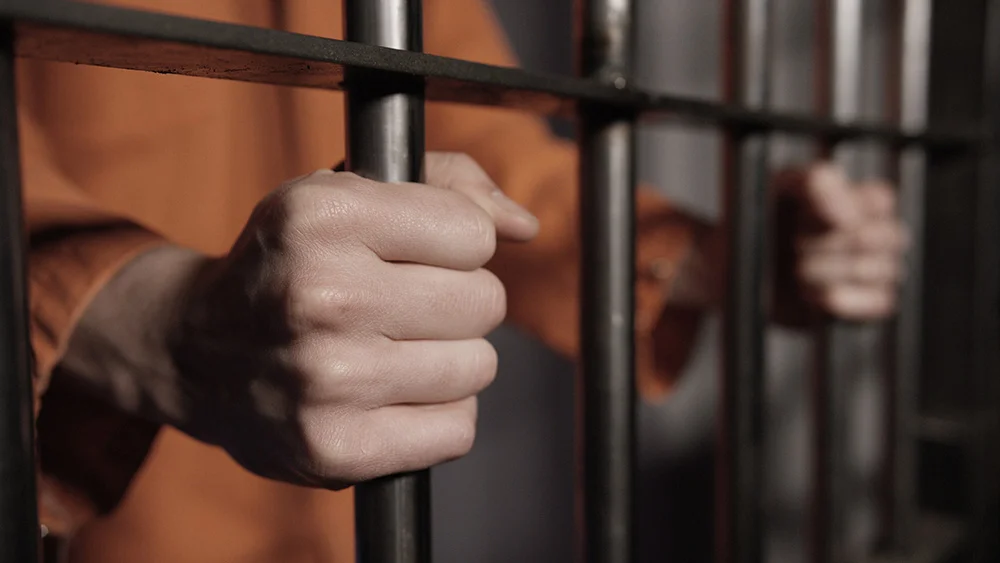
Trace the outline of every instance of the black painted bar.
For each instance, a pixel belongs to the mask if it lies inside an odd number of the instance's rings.
[[[347,155],[346,168],[362,176],[386,182],[422,181],[424,152],[424,103],[422,85],[419,81],[385,81],[378,74],[352,67],[346,75]],[[358,559],[360,563],[428,563],[431,559],[430,474],[426,471],[385,477],[355,486],[355,512]],[[354,41],[397,49],[422,50],[421,0],[347,0],[344,4],[345,36]]]
[[[964,529],[960,555],[953,560],[984,561],[985,547],[992,543],[995,551],[1000,543],[996,504],[990,517],[988,503],[996,498],[1000,436],[1000,386],[998,382],[998,286],[996,270],[999,261],[997,239],[997,157],[995,147],[986,144],[980,152],[947,155],[928,150],[927,161],[923,278],[924,347],[921,352],[918,458],[920,462],[918,475],[919,501],[927,508],[961,519]],[[994,128],[998,125],[998,59],[1000,52],[997,1],[977,0],[963,3],[933,2],[928,120],[930,124],[961,119]]]
[[[980,155],[979,180],[976,187],[975,242],[975,273],[973,301],[976,305],[972,319],[974,330],[974,373],[972,410],[976,419],[981,420],[970,434],[969,457],[971,461],[970,484],[972,489],[971,526],[971,551],[975,557],[1000,553],[1000,540],[997,533],[1000,528],[1000,458],[996,447],[1000,442],[1000,313],[1000,152],[995,145],[983,145]],[[984,22],[980,33],[984,35],[981,101],[981,121],[991,134],[1000,134],[1000,0],[986,0]]]
[[[580,341],[582,381],[580,400],[583,433],[579,441],[583,505],[582,558],[586,563],[630,563],[634,556],[633,520],[634,516],[635,426],[634,332],[635,234],[635,143],[632,116],[602,108],[584,106],[579,116],[580,130],[581,321]],[[631,70],[633,21],[632,0],[583,0],[578,7],[580,75],[623,89],[627,88]]]
[[[727,277],[723,313],[723,365],[721,386],[720,440],[717,457],[719,526],[716,541],[718,562],[760,563],[763,559],[763,514],[761,500],[763,480],[763,386],[765,317],[761,300],[765,258],[766,192],[769,182],[767,141],[764,135],[729,131],[726,138],[723,187],[724,219],[727,230]],[[770,87],[770,45],[772,6],[771,0],[728,0],[725,6],[726,100],[757,109],[763,109],[768,102]]]
[[[679,120],[696,124],[752,129],[769,129],[833,139],[873,138],[892,143],[925,143],[960,148],[974,146],[981,136],[981,128],[967,125],[953,127],[946,123],[931,131],[902,134],[894,124],[840,123],[813,116],[750,110],[744,107],[663,93],[641,91],[630,84],[620,89],[609,83],[583,78],[536,73],[514,68],[497,67],[435,56],[273,30],[62,0],[5,0],[0,3],[0,20],[16,21],[16,55],[24,57],[165,73],[328,89],[342,89],[346,67],[382,71],[384,80],[425,77],[427,100],[508,107],[543,114],[572,116],[579,112],[579,104],[596,104],[634,111],[644,118]]]
[[[882,489],[880,499],[880,549],[890,552],[909,552],[918,542],[915,534],[918,526],[916,428],[918,417],[918,388],[923,332],[921,300],[923,290],[924,170],[926,166],[926,153],[919,147],[908,147],[894,152],[890,170],[898,187],[900,217],[910,229],[913,241],[908,255],[906,277],[901,287],[897,315],[890,324],[887,351],[885,428]],[[904,129],[916,129],[926,126],[932,0],[893,0],[889,2],[890,36],[888,63],[891,75],[887,102],[893,119]]]
[[[811,562],[816,563],[838,563],[848,557],[845,542],[845,510],[847,506],[847,426],[849,418],[847,394],[853,381],[851,361],[857,356],[858,325],[831,319],[815,325],[812,411],[813,417],[813,435],[812,448],[813,490],[811,526]],[[856,115],[860,99],[861,0],[819,0],[816,4],[816,112],[834,119]],[[828,139],[820,143],[820,155],[844,167],[849,174],[854,172],[840,144]]]
[[[0,563],[20,563],[37,561],[40,541],[35,486],[33,435],[34,431],[26,284],[26,242],[23,223],[14,64],[10,25],[0,24]]]

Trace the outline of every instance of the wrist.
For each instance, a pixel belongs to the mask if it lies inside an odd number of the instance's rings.
[[[124,266],[98,294],[89,305],[74,330],[60,365],[61,371],[121,410],[160,423],[181,427],[187,423],[198,397],[177,366],[170,345],[177,337],[188,296],[210,260],[197,252],[173,246],[161,246],[143,253]]]

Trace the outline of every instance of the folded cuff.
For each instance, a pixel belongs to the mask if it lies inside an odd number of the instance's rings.
[[[39,468],[39,505],[42,521],[53,533],[68,534],[94,515],[111,509],[117,504],[146,455],[157,430],[156,425],[126,415],[72,388],[67,378],[53,377],[73,330],[89,303],[122,266],[139,254],[166,242],[159,237],[134,225],[124,223],[62,232],[48,232],[32,237],[29,259],[30,324],[34,361],[35,412],[37,416]]]

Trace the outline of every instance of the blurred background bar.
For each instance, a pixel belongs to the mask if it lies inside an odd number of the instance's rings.
[[[727,243],[728,278],[725,285],[723,347],[722,394],[719,427],[718,473],[719,517],[717,561],[755,563],[763,561],[763,509],[762,502],[763,466],[763,346],[766,321],[762,303],[762,284],[765,271],[765,233],[767,222],[767,193],[770,177],[766,136],[758,132],[731,130],[726,135],[723,166],[725,181],[723,186],[724,222],[728,230]],[[770,0],[727,0],[725,7],[726,53],[724,59],[726,101],[754,109],[767,109],[770,87],[772,4]]]

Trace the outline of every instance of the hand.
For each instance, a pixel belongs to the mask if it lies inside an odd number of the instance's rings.
[[[904,255],[909,243],[909,232],[896,216],[896,197],[893,188],[885,182],[873,181],[854,184],[837,168],[827,164],[819,164],[805,171],[797,171],[780,175],[778,182],[778,237],[785,238],[777,254],[779,272],[776,300],[777,309],[785,318],[794,317],[800,321],[817,313],[828,314],[848,320],[869,321],[886,318],[894,312],[899,284],[904,274]]]
[[[420,469],[461,456],[470,450],[475,433],[476,395],[493,381],[497,367],[497,353],[483,337],[505,318],[505,287],[483,267],[494,253],[497,237],[523,241],[533,238],[538,227],[536,219],[504,197],[475,161],[461,155],[432,154],[427,157],[428,184],[382,184],[347,173],[320,171],[287,183],[260,202],[230,253],[214,260],[174,247],[151,251],[135,260],[102,290],[75,332],[63,365],[115,398],[118,405],[175,426],[201,440],[223,447],[239,464],[260,475],[299,484],[337,488],[391,473]]]

